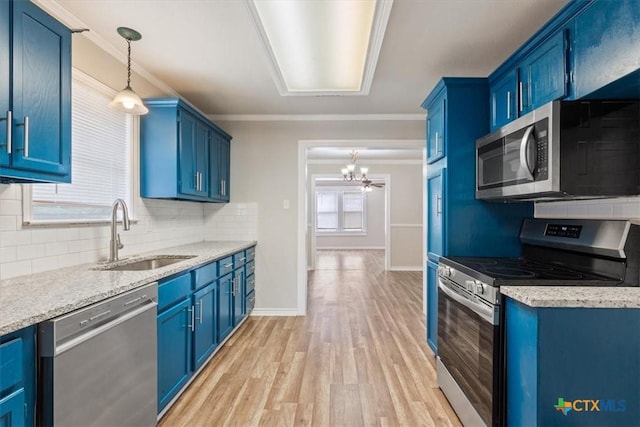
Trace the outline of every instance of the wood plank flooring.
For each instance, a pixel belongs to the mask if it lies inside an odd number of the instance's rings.
[[[308,315],[304,317],[250,317],[207,366],[160,422],[161,427],[194,426],[459,426],[460,422],[437,386],[434,356],[425,341],[425,327],[422,309],[422,274],[418,272],[384,272],[382,251],[318,251],[316,270],[309,273]]]

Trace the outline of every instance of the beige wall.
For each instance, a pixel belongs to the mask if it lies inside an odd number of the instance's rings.
[[[297,263],[298,249],[298,149],[300,140],[417,139],[422,139],[424,134],[424,121],[374,121],[272,122],[230,122],[218,121],[219,125],[233,136],[231,147],[231,198],[234,203],[255,202],[260,213],[258,217],[258,253],[256,270],[260,272],[260,285],[263,291],[256,295],[256,307],[265,310],[277,310],[294,313],[297,309],[298,287]],[[398,221],[407,221],[406,215],[414,210],[409,208],[407,213],[399,214]],[[284,200],[289,200],[290,209],[283,209]],[[421,179],[418,185],[421,189]]]

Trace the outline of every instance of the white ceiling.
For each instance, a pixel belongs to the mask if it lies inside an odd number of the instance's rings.
[[[132,27],[142,33],[143,39],[132,44],[134,62],[171,87],[206,114],[423,114],[420,104],[441,76],[486,76],[491,72],[565,4],[569,0],[394,0],[369,96],[281,97],[270,74],[266,56],[244,0],[40,0],[43,4],[55,1],[100,37],[122,52],[126,52],[126,42],[115,32],[118,26]]]

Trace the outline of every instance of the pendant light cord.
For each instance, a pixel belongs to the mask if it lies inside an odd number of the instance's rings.
[[[128,48],[128,52],[127,75],[127,88],[130,88],[131,72],[131,40],[127,38]]]

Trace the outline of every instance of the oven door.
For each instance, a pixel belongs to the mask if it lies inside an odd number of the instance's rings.
[[[447,278],[439,277],[438,302],[438,353],[439,361],[446,369],[438,371],[438,383],[463,422],[463,423],[477,425],[480,417],[483,423],[489,426],[499,425],[502,418],[502,406],[503,396],[502,340],[500,334],[498,306],[492,306],[469,299],[465,292],[450,286]]]

